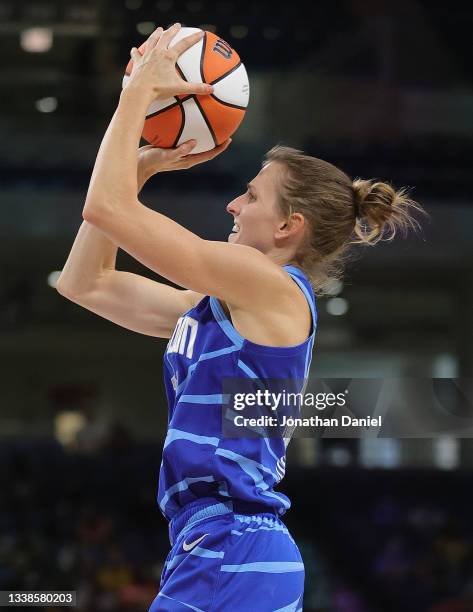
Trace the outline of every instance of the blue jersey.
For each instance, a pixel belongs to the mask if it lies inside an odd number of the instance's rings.
[[[164,377],[169,408],[167,436],[165,440],[159,480],[158,503],[165,517],[170,520],[187,504],[205,498],[211,501],[226,502],[236,512],[270,512],[282,514],[290,507],[289,498],[274,489],[285,473],[287,439],[266,437],[250,438],[225,438],[222,434],[222,378],[307,379],[316,329],[317,317],[314,294],[306,275],[298,268],[286,264],[285,269],[304,293],[312,312],[312,329],[309,338],[303,343],[288,347],[273,347],[256,344],[242,337],[233,326],[217,298],[207,296],[180,317],[167,346],[164,361]]]

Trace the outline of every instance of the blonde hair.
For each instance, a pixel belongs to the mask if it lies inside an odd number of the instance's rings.
[[[322,295],[334,279],[342,276],[345,265],[349,257],[352,245],[372,246],[383,240],[392,240],[399,231],[405,235],[409,229],[418,230],[421,224],[413,215],[414,210],[425,215],[424,209],[409,197],[406,188],[396,190],[390,183],[373,180],[353,180],[345,173],[330,163],[305,154],[299,150],[277,144],[264,156],[263,167],[272,161],[282,165],[279,204],[282,214],[288,218],[294,213],[301,212],[307,223],[307,229],[301,246],[293,262],[304,270],[317,294]]]

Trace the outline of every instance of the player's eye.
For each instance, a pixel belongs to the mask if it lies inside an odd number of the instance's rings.
[[[256,196],[250,191],[248,189],[247,193],[249,198],[249,201],[254,201],[256,200]]]

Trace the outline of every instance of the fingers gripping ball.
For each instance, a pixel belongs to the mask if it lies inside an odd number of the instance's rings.
[[[203,82],[213,85],[215,91],[210,95],[193,95],[177,96],[164,100],[155,100],[148,109],[142,136],[149,143],[156,147],[171,148],[191,139],[195,139],[198,143],[192,152],[197,153],[207,151],[222,143],[236,131],[245,114],[249,98],[249,84],[246,70],[235,50],[214,33],[206,31],[202,39],[184,52],[177,61],[176,68],[185,80],[195,83]],[[168,46],[172,47],[183,38],[201,30],[197,28],[182,27]],[[125,86],[133,65],[130,59],[123,80]],[[144,52],[145,43],[137,50]]]

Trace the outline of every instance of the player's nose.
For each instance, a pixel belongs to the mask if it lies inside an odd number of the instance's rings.
[[[238,198],[236,198],[227,205],[226,208],[227,212],[233,215],[237,215],[238,213],[239,208],[238,207]]]

